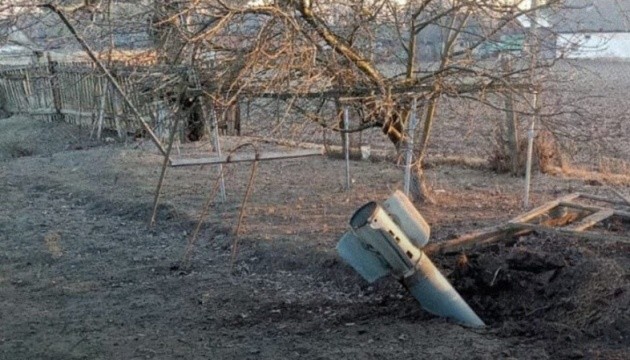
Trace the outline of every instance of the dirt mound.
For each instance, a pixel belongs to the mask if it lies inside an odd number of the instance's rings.
[[[523,337],[553,340],[549,345],[548,352],[559,358],[581,357],[587,349],[583,349],[580,344],[589,343],[591,348],[594,339],[614,355],[615,351],[627,348],[630,337],[630,291],[627,270],[629,263],[627,258],[615,257],[615,254],[627,254],[630,249],[627,245],[598,246],[597,250],[577,244],[569,239],[545,237],[531,235],[511,245],[494,245],[486,249],[459,256],[450,277],[454,285],[484,320],[495,329],[498,335],[504,337]],[[606,253],[611,256],[600,256]]]

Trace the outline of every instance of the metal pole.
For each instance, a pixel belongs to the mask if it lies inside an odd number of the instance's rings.
[[[213,121],[212,132],[212,141],[214,149],[220,159],[221,155],[222,156],[219,137],[218,128],[218,119],[216,111],[213,105],[211,108],[211,113],[213,118],[212,123]],[[226,202],[226,193],[224,177],[223,172],[223,165],[218,163],[217,167],[220,178],[220,198],[221,202]]]
[[[407,130],[406,154],[405,161],[404,184],[404,191],[403,191],[406,196],[409,196],[410,188],[411,176],[411,172],[413,157],[414,139],[415,133],[415,129],[417,121],[416,111],[417,105],[417,99],[414,97],[412,101],[411,112]]]
[[[346,106],[343,113],[344,119],[343,118],[344,127],[344,131],[343,136],[345,156],[346,170],[346,190],[349,190],[351,186],[350,165],[350,150],[348,128],[349,130],[349,116],[348,107]]]
[[[529,206],[530,186],[531,182],[531,174],[533,151],[533,143],[535,132],[535,126],[538,109],[538,93],[534,91],[534,97],[533,101],[534,107],[534,113],[530,121],[528,132],[528,137],[527,158],[526,165],[525,184],[524,207],[528,208]]]
[[[535,124],[538,113],[539,103],[538,105],[539,99],[538,92],[539,88],[535,88],[533,95],[533,115],[530,122],[528,132],[527,162],[526,167],[525,186],[524,205],[525,209],[529,207],[529,201],[531,181],[531,173],[533,150],[533,143],[535,132]],[[532,0],[532,5],[534,9],[532,26],[533,40],[534,41],[533,46],[532,57],[530,66],[532,71],[532,82],[537,85],[534,71],[538,59],[540,46],[539,41],[538,25],[539,23],[539,12],[538,10],[539,0]]]

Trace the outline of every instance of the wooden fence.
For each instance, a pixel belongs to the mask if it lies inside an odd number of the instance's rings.
[[[25,114],[53,121],[63,121],[81,126],[89,126],[99,138],[103,129],[116,130],[120,136],[130,133],[135,133],[139,128],[122,100],[104,76],[90,63],[63,63],[50,61],[41,64],[24,66],[11,66],[0,68],[0,106],[4,106],[5,110],[17,114]],[[159,137],[166,138],[171,121],[175,113],[173,106],[169,105],[169,97],[156,95],[168,93],[167,85],[178,81],[177,74],[166,74],[155,70],[132,68],[121,69],[117,68],[115,72],[117,80],[127,95]]]

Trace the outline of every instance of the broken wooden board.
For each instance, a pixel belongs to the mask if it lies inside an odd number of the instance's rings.
[[[459,251],[481,245],[499,241],[512,236],[524,235],[533,231],[554,234],[604,242],[613,242],[630,243],[630,236],[623,236],[586,231],[612,216],[630,219],[630,212],[612,208],[580,204],[575,202],[581,197],[608,203],[612,205],[620,205],[620,202],[598,196],[578,193],[573,193],[546,203],[527,212],[519,215],[506,223],[469,233],[447,241],[427,245],[423,250],[428,253],[439,253]],[[548,214],[559,207],[574,209],[588,213],[588,215],[569,217],[559,222],[549,221],[531,222]],[[557,219],[550,216],[550,220]]]
[[[431,243],[424,247],[423,251],[428,254],[452,252],[470,248],[482,244],[498,241],[507,236],[514,227],[513,225],[508,223],[485,228],[453,239],[438,243]]]
[[[583,231],[575,231],[563,228],[555,228],[532,224],[520,224],[521,227],[528,230],[542,233],[562,235],[563,236],[569,236],[588,240],[592,240],[610,243],[608,242],[630,243],[630,237],[626,237],[608,234],[597,233],[593,232]]]
[[[598,223],[614,215],[614,209],[603,209],[595,212],[579,221],[564,228],[564,230],[579,232],[583,231],[590,228],[594,226]]]
[[[525,223],[530,221],[542,215],[547,213],[558,206],[562,203],[569,202],[578,198],[582,195],[579,193],[573,193],[557,199],[544,204],[529,211],[516,217],[509,221],[509,222],[513,224],[518,223]]]

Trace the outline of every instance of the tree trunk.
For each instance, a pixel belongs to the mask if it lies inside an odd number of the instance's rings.
[[[414,200],[423,203],[435,204],[436,202],[430,188],[427,184],[425,175],[424,174],[423,164],[427,149],[431,130],[434,119],[439,97],[436,92],[430,99],[426,110],[422,135],[417,154],[417,158],[412,175],[412,180],[410,188],[410,194]]]
[[[422,164],[419,160],[414,167],[411,175],[410,194],[412,199],[420,203],[431,204],[435,204],[436,202],[431,188],[428,185]]]
[[[507,93],[505,96],[505,111],[506,115],[504,131],[502,138],[505,142],[505,155],[509,157],[508,162],[510,167],[510,171],[513,175],[517,175],[519,172],[519,151],[520,147],[518,129],[518,118],[514,109],[514,99],[512,93]]]
[[[501,141],[504,143],[498,145],[506,158],[505,165],[510,170],[511,174],[516,175],[520,172],[519,160],[520,158],[520,149],[518,129],[518,117],[514,107],[515,107],[514,95],[508,90],[504,99],[506,117],[504,126],[500,127],[502,133],[501,136]],[[512,59],[507,55],[506,55],[501,58],[502,67],[504,72],[508,73],[512,71]]]

